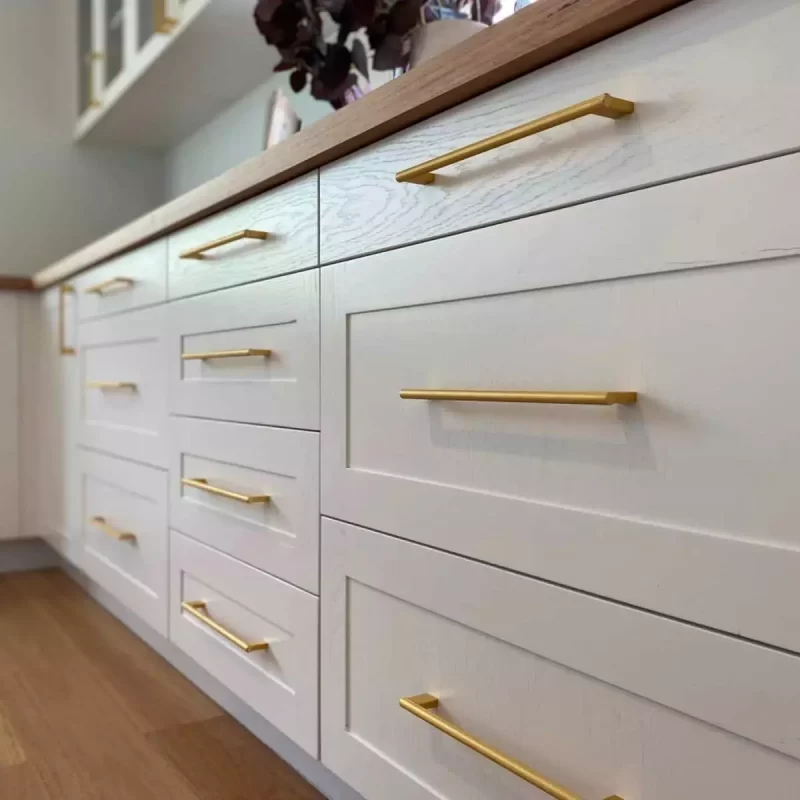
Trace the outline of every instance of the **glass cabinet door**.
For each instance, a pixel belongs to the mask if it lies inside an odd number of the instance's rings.
[[[96,93],[95,76],[95,68],[99,55],[95,46],[93,0],[78,0],[77,6],[78,20],[78,106],[79,115],[98,105]]]
[[[110,85],[123,69],[124,63],[124,39],[125,17],[123,0],[104,0],[105,54],[105,86]]]

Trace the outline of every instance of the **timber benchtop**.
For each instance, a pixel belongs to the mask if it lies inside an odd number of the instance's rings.
[[[634,26],[687,0],[538,0],[532,5],[386,84],[272,148],[98,240],[37,273],[33,278],[34,288],[44,288],[110,258],[183,227],[325,165],[484,92]]]

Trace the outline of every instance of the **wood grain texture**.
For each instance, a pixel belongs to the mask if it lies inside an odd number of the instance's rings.
[[[800,652],[800,610],[795,602],[800,562],[794,455],[800,448],[800,428],[793,423],[800,371],[784,360],[786,344],[800,337],[800,324],[793,301],[800,289],[800,244],[792,199],[800,172],[800,155],[795,154],[675,182],[322,268],[322,513],[635,605]],[[400,400],[399,390],[413,387],[511,390],[620,389],[640,391],[638,405],[607,414],[585,407],[420,402]]]
[[[0,291],[34,291],[36,287],[32,278],[19,276],[0,276]]]
[[[210,182],[145,215],[34,275],[34,284],[40,289],[126,250],[187,225],[322,166],[503,83],[559,59],[687,1],[679,0],[541,0],[519,13],[379,88],[365,97]]]
[[[299,782],[293,770],[230,717],[222,716],[209,720],[174,727],[148,735],[149,742],[173,764],[187,779],[200,800],[323,800],[323,796],[308,784]]]
[[[429,239],[772,156],[796,149],[800,140],[800,115],[796,110],[796,32],[800,27],[800,6],[790,0],[709,0],[684,6],[614,38],[504,86],[320,170],[320,260],[324,264]],[[440,170],[432,186],[396,182],[398,171],[604,93],[635,101],[635,113],[615,121],[596,117],[577,120]],[[761,107],[759,114],[742,114],[742,108]],[[768,85],[769,103],[762,102]],[[746,50],[747,60],[736,57]]]
[[[294,772],[244,730],[58,570],[0,576],[0,717],[13,732],[15,753],[24,752],[26,761],[10,765],[7,744],[0,743],[0,797],[4,800],[144,800],[163,798],[180,800],[317,800],[320,796]]]
[[[322,761],[364,796],[378,800],[500,800],[530,800],[539,795],[529,785],[400,709],[399,698],[429,692],[440,697],[439,715],[587,799],[617,795],[628,800],[789,798],[800,784],[800,747],[794,734],[800,701],[796,688],[800,667],[797,657],[721,635],[343,523],[324,518],[322,570]]]

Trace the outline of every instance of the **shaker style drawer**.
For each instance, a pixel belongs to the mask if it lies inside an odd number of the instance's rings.
[[[85,272],[75,279],[75,287],[78,297],[79,314],[82,320],[108,315],[165,302],[167,293],[167,239],[163,238]]]
[[[171,473],[171,525],[183,532],[239,559],[313,592],[318,592],[319,493],[319,433],[174,417],[170,421]]]
[[[164,325],[166,306],[160,306],[84,323],[80,326],[79,339],[80,376],[82,396],[81,409],[81,444],[158,466],[166,466],[167,458],[164,438],[167,418],[166,367],[164,344]]]
[[[80,453],[80,502],[82,513],[81,528],[84,551],[83,568],[95,581],[165,637],[167,633],[168,603],[167,475],[164,471],[82,449]]]
[[[169,238],[169,297],[174,298],[206,292],[312,267],[318,263],[318,195],[317,174],[313,173],[172,234]]]
[[[323,525],[321,620],[321,749],[323,763],[369,800],[529,800],[550,795],[559,799],[668,800],[703,797],[748,800],[754,797],[794,797],[800,784],[800,748],[796,735],[800,701],[795,688],[800,677],[800,660],[795,656],[657,616],[325,518]]]
[[[252,708],[313,756],[318,757],[318,599],[313,596],[175,532],[171,532],[170,573],[170,639],[200,665]]]
[[[800,572],[800,513],[796,503],[800,367],[788,352],[800,336],[800,244],[792,195],[800,174],[800,157],[793,156],[645,190],[322,269],[322,513],[670,615],[800,652],[800,608],[795,601]]]
[[[177,414],[297,428],[319,429],[319,275],[317,270],[270,280],[172,304],[169,308],[169,339],[170,411]]]
[[[320,170],[320,235],[322,264],[410,243],[796,149],[800,136],[800,117],[796,109],[796,32],[800,26],[800,5],[782,0],[707,0],[686,5],[434,117]],[[426,166],[429,161],[508,130],[510,143],[454,163]],[[605,93],[635,104],[634,112],[612,120],[601,115],[619,113],[614,107],[590,106],[595,112],[579,118],[588,106],[573,107]],[[536,134],[519,139],[513,129],[526,124]],[[435,182],[420,186],[434,174]]]

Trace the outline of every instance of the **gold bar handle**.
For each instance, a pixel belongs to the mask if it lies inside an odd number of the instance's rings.
[[[637,403],[638,393],[629,391],[569,392],[456,390],[452,389],[404,389],[400,391],[401,399],[441,401],[522,403],[587,405],[631,405]]]
[[[206,252],[217,248],[243,239],[260,240],[266,240],[269,236],[268,232],[257,230],[246,229],[193,248],[180,252],[179,259],[188,259],[201,260]]]
[[[85,289],[85,294],[95,294],[101,296],[105,295],[109,290],[117,288],[122,289],[132,288],[134,284],[134,280],[126,277],[115,277],[92,286]]]
[[[88,389],[111,390],[125,390],[136,391],[138,385],[134,382],[114,381],[93,381],[87,382],[86,386]]]
[[[217,351],[181,354],[181,358],[185,361],[239,358],[255,356],[260,356],[266,358],[271,356],[272,352],[270,349],[247,348],[243,349],[223,351]]]
[[[247,642],[242,639],[231,632],[212,619],[207,612],[207,603],[203,601],[186,601],[181,604],[182,609],[243,651],[247,653],[258,651],[265,651],[269,649],[269,644],[266,642]]]
[[[209,484],[205,478],[182,478],[180,483],[184,486],[195,488],[208,493],[247,504],[264,504],[269,503],[271,499],[269,495],[249,495],[238,493],[220,488]]]
[[[155,32],[166,34],[170,34],[178,24],[179,20],[168,15],[167,10],[167,0],[153,0],[153,28]]]
[[[133,533],[120,530],[109,524],[103,516],[94,516],[89,519],[90,524],[97,528],[110,537],[118,541],[123,542],[130,541],[135,542],[137,537]]]
[[[436,181],[434,171],[465,160],[527,137],[578,119],[588,115],[594,115],[615,119],[631,114],[636,106],[633,102],[606,94],[598,96],[489,137],[402,171],[396,174],[396,181],[426,185]]]
[[[521,762],[486,744],[455,725],[443,719],[431,710],[439,707],[439,699],[430,693],[414,696],[401,698],[399,702],[401,707],[423,721],[541,790],[557,800],[582,800],[579,796],[531,769]],[[623,800],[618,795],[611,795],[604,800]]]
[[[75,355],[76,351],[74,347],[66,346],[66,331],[65,310],[66,296],[74,293],[74,287],[70,285],[62,284],[59,288],[58,317],[58,343],[60,355]]]

